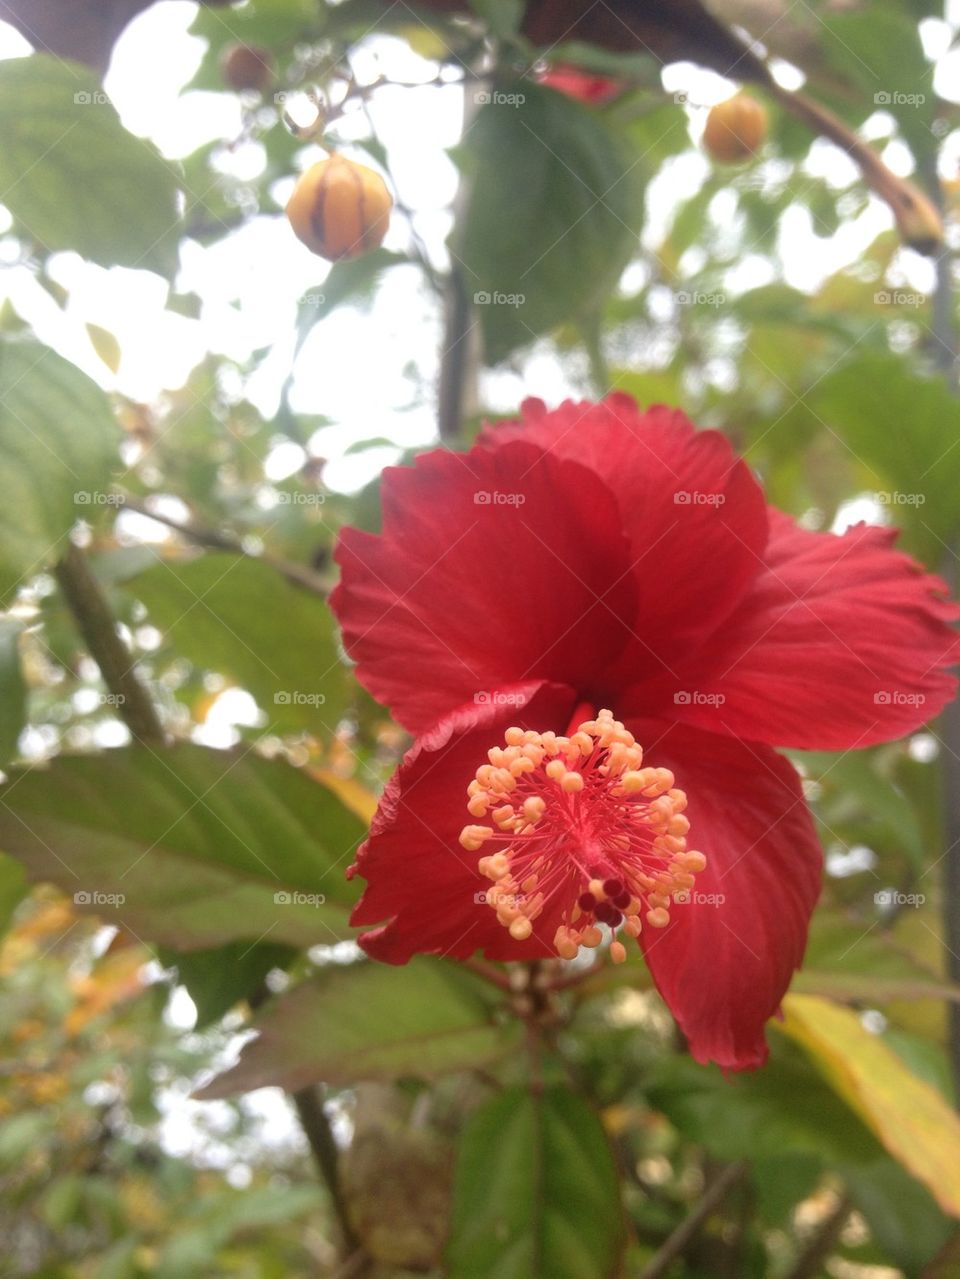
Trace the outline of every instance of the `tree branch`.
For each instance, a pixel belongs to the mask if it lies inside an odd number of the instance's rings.
[[[71,541],[64,556],[55,569],[55,574],[68,607],[74,618],[90,654],[99,667],[103,680],[116,700],[119,715],[135,739],[146,742],[164,742],[164,731],[153,702],[136,673],[136,664],[120,636],[105,596],[83,552]]]
[[[726,1167],[707,1188],[701,1198],[689,1214],[671,1234],[640,1274],[640,1279],[660,1279],[668,1273],[672,1264],[686,1249],[707,1219],[720,1205],[735,1185],[743,1178],[748,1166],[745,1161],[739,1161]]]

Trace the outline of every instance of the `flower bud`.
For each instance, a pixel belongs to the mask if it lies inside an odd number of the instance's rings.
[[[227,86],[237,92],[254,91],[262,94],[270,87],[274,77],[274,61],[270,52],[264,48],[237,43],[232,43],[224,49],[220,62],[221,73]]]
[[[703,136],[703,145],[712,159],[720,163],[731,164],[740,163],[752,156],[764,141],[767,135],[767,112],[763,105],[747,94],[738,94],[733,97],[714,106],[709,112]]]
[[[393,200],[382,178],[372,169],[335,154],[313,166],[302,175],[286,208],[287,216],[296,235],[313,252],[333,262],[356,257],[379,246],[386,234]]]

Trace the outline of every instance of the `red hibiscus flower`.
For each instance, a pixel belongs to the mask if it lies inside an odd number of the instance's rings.
[[[622,81],[608,77],[589,73],[568,65],[558,65],[545,71],[538,77],[539,82],[582,102],[594,105],[603,105],[620,95],[626,87]]]
[[[520,421],[487,429],[465,455],[437,449],[383,475],[383,534],[344,530],[336,553],[343,575],[332,601],[361,681],[417,738],[387,790],[354,870],[368,881],[353,922],[371,927],[360,943],[375,958],[401,964],[420,951],[463,958],[480,949],[497,961],[575,955],[580,947],[608,944],[612,960],[625,958],[623,940],[637,937],[654,980],[698,1059],[734,1069],[760,1065],[767,1055],[763,1031],[800,963],[820,882],[821,854],[795,769],[773,748],[848,749],[901,736],[938,712],[954,693],[955,681],[944,669],[959,653],[944,584],[893,547],[894,531],[861,525],[841,536],[807,531],[766,504],[757,481],[719,432],[697,432],[681,413],[659,406],[641,414],[629,396],[613,394],[600,405],[566,403],[553,413],[528,400]]]

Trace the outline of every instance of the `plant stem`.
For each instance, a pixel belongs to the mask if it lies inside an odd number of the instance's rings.
[[[315,1161],[328,1191],[342,1240],[342,1250],[351,1262],[358,1253],[365,1257],[350,1220],[339,1174],[339,1152],[317,1087],[308,1087],[292,1094],[292,1100]],[[351,1270],[353,1274],[360,1274],[363,1268]]]
[[[707,1188],[698,1202],[680,1225],[674,1230],[640,1274],[640,1279],[660,1279],[669,1272],[673,1262],[683,1253],[707,1219],[720,1205],[734,1186],[741,1180],[747,1169],[746,1161],[739,1161],[726,1167]]]
[[[164,731],[155,707],[136,671],[135,662],[117,631],[116,624],[105,596],[83,552],[72,541],[55,570],[57,581],[92,658],[96,661],[105,684],[116,700],[119,715],[135,739],[142,742],[163,743]]]
[[[853,1207],[852,1201],[847,1194],[843,1192],[834,1210],[821,1224],[818,1230],[802,1251],[786,1279],[814,1279],[823,1273],[823,1265],[838,1242],[840,1235]]]

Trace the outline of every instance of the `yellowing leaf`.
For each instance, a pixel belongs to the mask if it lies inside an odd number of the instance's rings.
[[[960,1120],[937,1089],[915,1076],[881,1038],[865,1029],[855,1013],[818,996],[791,994],[784,1001],[785,1022],[781,1028],[806,1051],[830,1084],[879,1139],[889,1152],[914,1176],[928,1188],[945,1212],[960,1217]]]
[[[371,822],[378,804],[378,797],[354,779],[341,776],[331,770],[323,768],[307,769],[312,777],[321,782],[334,793],[344,806],[367,824]]]
[[[95,324],[87,322],[86,326],[87,334],[94,349],[101,360],[112,372],[116,373],[119,367],[122,352],[119,341],[112,332]]]

